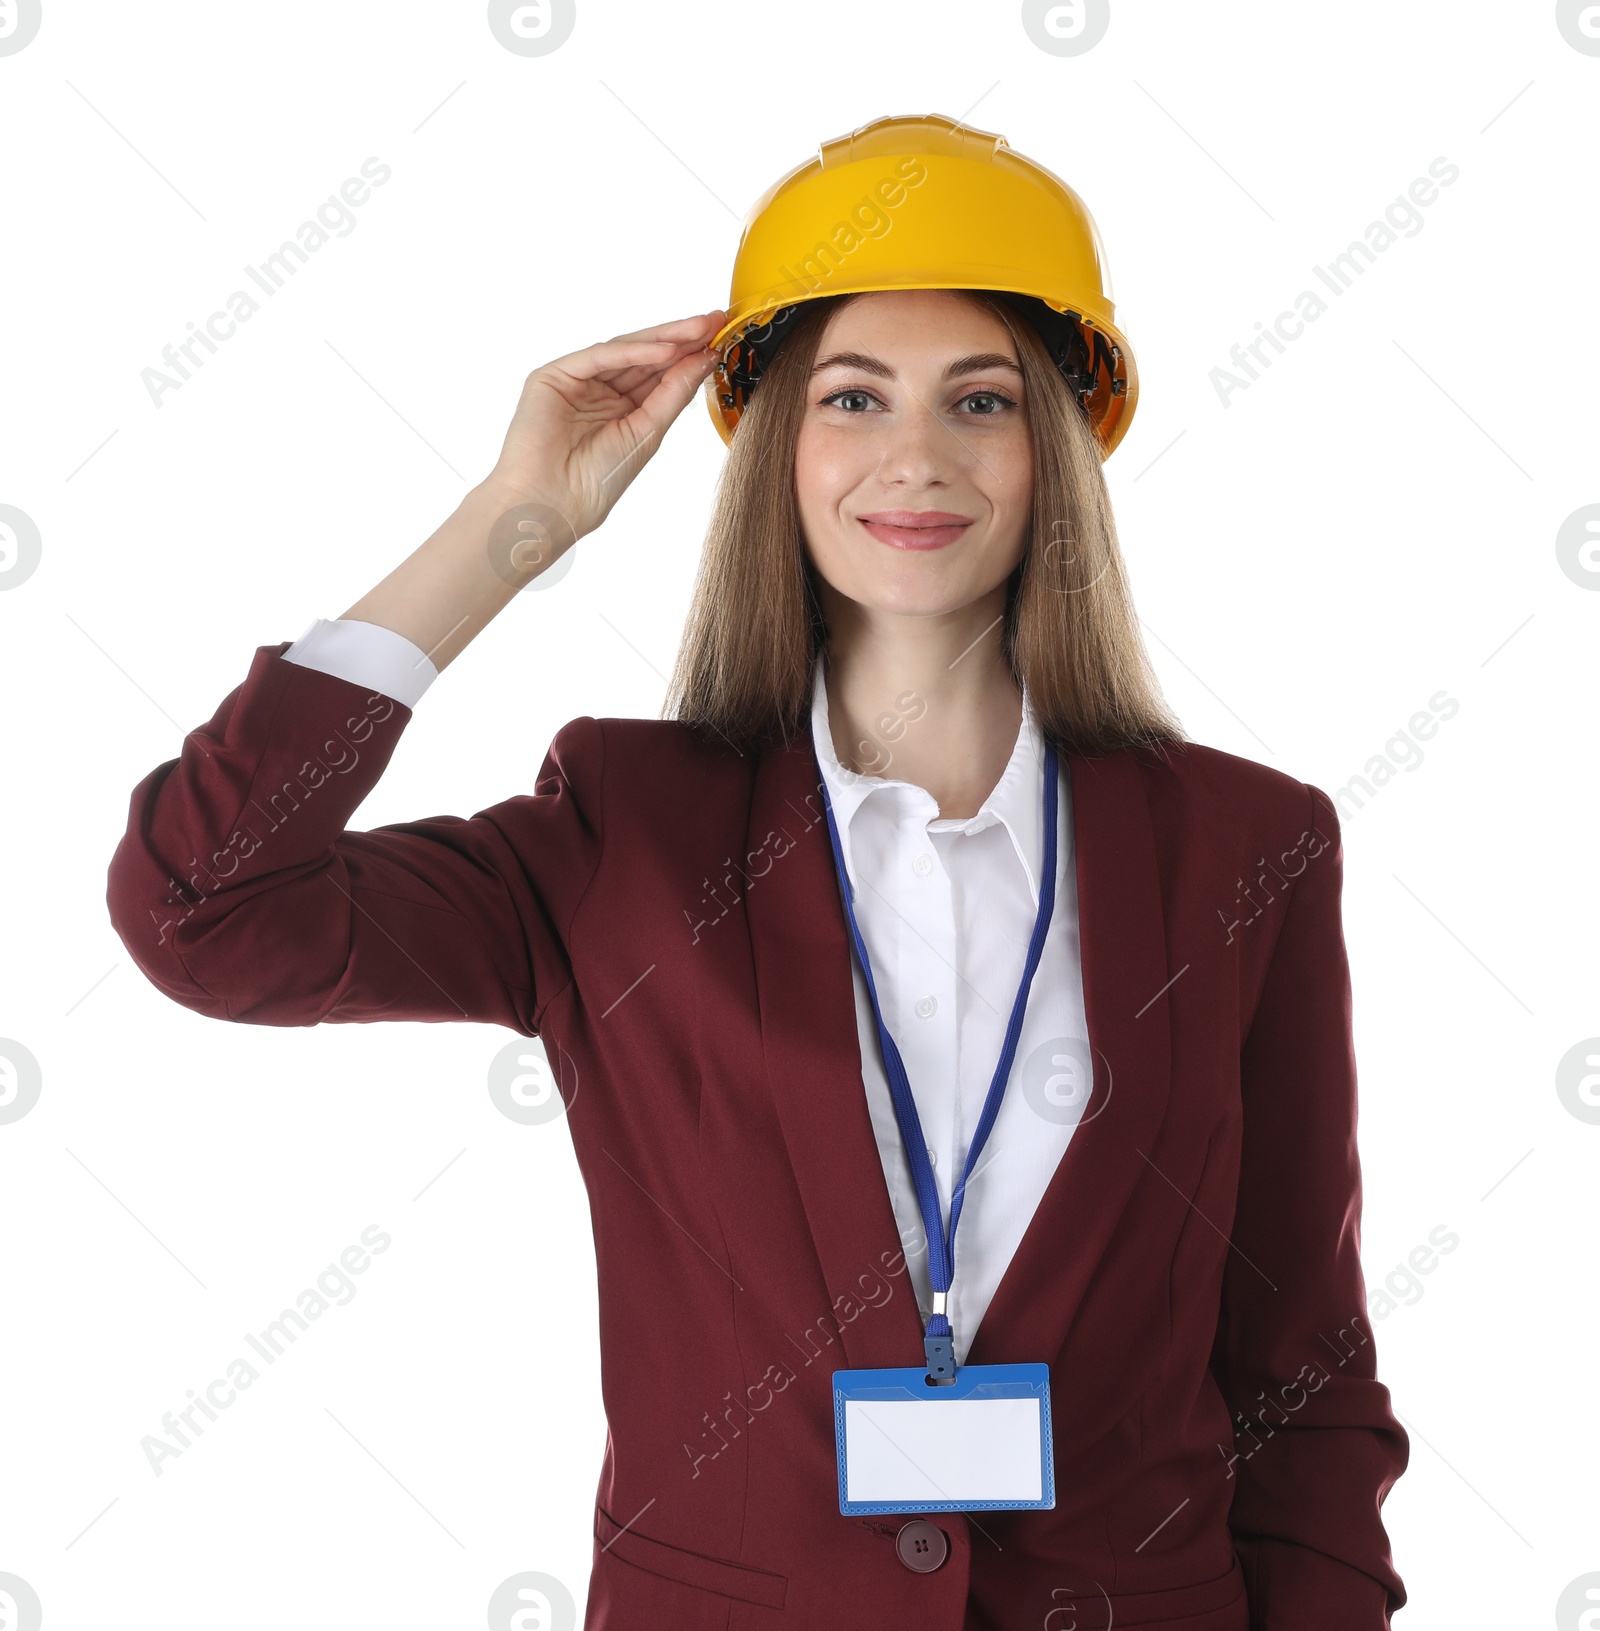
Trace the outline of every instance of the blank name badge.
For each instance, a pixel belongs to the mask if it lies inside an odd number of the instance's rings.
[[[929,1386],[925,1367],[836,1371],[833,1376],[840,1510],[845,1515],[1007,1509],[1051,1509],[1055,1504],[1048,1365],[1042,1363],[960,1366],[951,1385]]]

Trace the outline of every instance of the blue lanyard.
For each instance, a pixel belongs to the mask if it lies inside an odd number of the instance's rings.
[[[1019,1040],[1028,997],[1052,917],[1056,888],[1058,783],[1057,757],[1047,741],[1044,753],[1044,819],[1045,845],[1039,904],[1025,965],[1000,1054],[964,1168],[953,1192],[948,1234],[943,1226],[939,1197],[917,1109],[900,1051],[885,1024],[866,948],[854,911],[854,889],[848,877],[825,777],[822,788],[831,847],[853,941],[874,1012],[884,1068],[913,1179],[929,1249],[929,1270],[935,1305],[924,1335],[929,1377],[934,1386],[954,1383],[953,1334],[945,1308],[954,1270],[953,1246],[967,1185],[996,1120]]]

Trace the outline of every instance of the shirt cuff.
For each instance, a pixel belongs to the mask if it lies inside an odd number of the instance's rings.
[[[422,649],[401,634],[380,625],[352,619],[329,620],[317,619],[281,654],[285,660],[341,678],[413,707],[437,677],[439,672]]]

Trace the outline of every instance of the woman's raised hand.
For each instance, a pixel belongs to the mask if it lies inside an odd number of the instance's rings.
[[[509,504],[542,505],[560,514],[575,539],[596,529],[658,445],[665,430],[698,391],[717,358],[705,346],[726,319],[726,311],[718,310],[621,335],[551,361],[528,375],[498,460],[488,482]]]
[[[715,359],[705,347],[727,316],[715,311],[626,334],[557,359],[529,374],[495,469],[465,496],[452,515],[377,585],[342,614],[343,619],[377,624],[410,639],[441,671],[515,597],[599,524],[658,445],[667,427],[699,389]]]

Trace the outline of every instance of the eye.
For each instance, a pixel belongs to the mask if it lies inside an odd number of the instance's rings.
[[[1016,402],[1004,393],[997,390],[984,389],[970,392],[960,400],[964,403],[980,403],[986,405],[964,416],[972,417],[996,417],[1017,406]]]
[[[878,401],[871,393],[859,388],[842,388],[819,400],[819,406],[840,406],[845,413],[858,414],[867,410],[863,408],[845,407],[845,401],[851,399],[863,403],[870,403]]]

